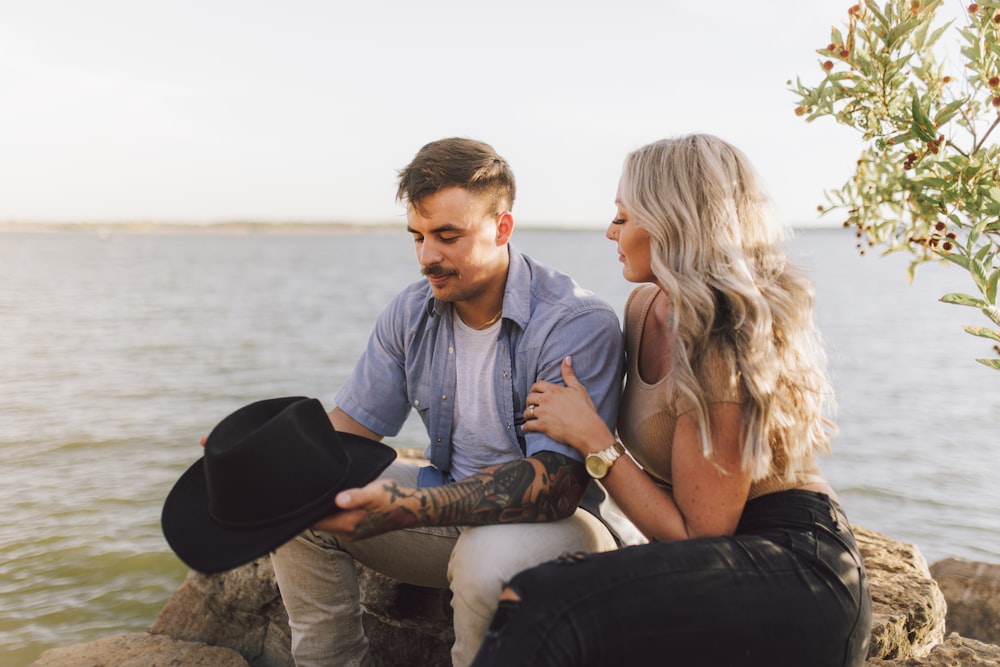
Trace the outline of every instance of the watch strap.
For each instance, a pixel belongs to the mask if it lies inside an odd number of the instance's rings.
[[[624,447],[619,440],[616,439],[612,445],[601,451],[596,453],[596,455],[606,462],[609,468],[619,457],[625,453]]]

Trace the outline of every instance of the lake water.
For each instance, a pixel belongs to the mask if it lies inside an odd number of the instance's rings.
[[[319,397],[327,406],[363,348],[374,318],[391,296],[418,275],[409,236],[402,231],[296,234],[156,233],[0,233],[0,613],[0,665],[26,665],[46,649],[147,628],[187,573],[165,544],[158,521],[163,499],[182,471],[201,455],[197,440],[230,411],[259,398],[293,394]],[[1000,463],[1000,374],[973,361],[990,353],[989,343],[961,332],[961,324],[987,324],[979,311],[936,302],[943,292],[973,290],[964,271],[937,266],[921,267],[912,286],[905,278],[906,257],[858,257],[848,230],[801,232],[790,246],[817,281],[818,319],[827,342],[840,408],[834,454],[822,461],[853,522],[917,546],[930,563],[949,556],[1000,563],[1000,489],[993,478]],[[631,286],[623,281],[613,247],[599,232],[521,230],[515,236],[519,248],[566,272],[621,310]],[[419,421],[411,420],[395,445],[424,447]]]

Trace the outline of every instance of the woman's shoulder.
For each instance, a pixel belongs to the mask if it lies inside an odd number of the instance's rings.
[[[637,340],[638,334],[642,329],[643,323],[649,308],[658,291],[658,287],[653,284],[643,284],[633,289],[626,302],[624,313],[624,327],[627,338],[631,337]]]
[[[653,299],[656,295],[659,289],[655,284],[649,283],[645,283],[634,288],[627,298],[625,309],[626,314],[633,310],[640,311],[646,307]]]

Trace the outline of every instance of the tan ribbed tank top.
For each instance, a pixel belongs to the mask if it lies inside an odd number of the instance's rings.
[[[648,284],[635,288],[626,303],[624,328],[628,361],[628,376],[618,415],[618,436],[634,458],[654,480],[667,487],[671,487],[671,459],[673,438],[678,417],[695,408],[691,401],[677,393],[670,374],[652,383],[645,382],[639,373],[638,356],[642,333],[653,300],[660,289],[654,285]],[[694,370],[704,389],[708,403],[728,402],[741,403],[745,397],[733,353],[728,348],[712,346]],[[772,466],[768,475],[751,483],[749,499],[770,493],[822,481],[814,456],[802,464],[798,473],[787,479],[784,475],[787,459],[782,443],[775,441],[772,445]]]

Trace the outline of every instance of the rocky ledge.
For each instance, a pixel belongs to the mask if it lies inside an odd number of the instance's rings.
[[[861,528],[854,527],[871,581],[874,606],[871,648],[867,664],[886,667],[919,666],[1000,665],[1000,566],[948,558],[930,568],[917,548]],[[146,633],[119,635],[80,645],[46,651],[32,667],[147,667],[154,665],[233,667],[292,667],[288,622],[268,558],[264,558],[232,571],[212,576],[191,572]],[[408,586],[361,567],[365,627],[372,642],[375,667],[419,666],[450,666],[449,651],[453,637],[449,591]]]

